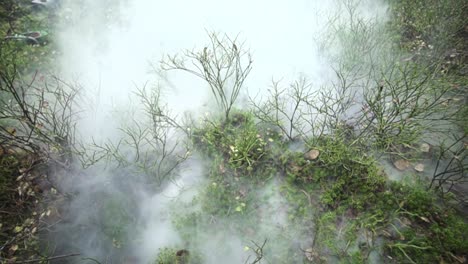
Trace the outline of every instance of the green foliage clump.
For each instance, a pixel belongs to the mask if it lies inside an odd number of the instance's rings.
[[[185,249],[178,250],[174,248],[168,248],[166,247],[161,249],[158,255],[156,260],[152,263],[155,264],[199,264],[203,263],[202,259],[199,255],[195,254],[192,252]]]
[[[203,128],[199,129],[194,132],[194,138],[196,146],[198,147],[209,156],[214,157],[222,157],[226,162],[230,169],[250,174],[264,158],[268,152],[267,141],[255,124],[252,115],[246,112],[239,112],[233,114],[231,118],[224,122],[213,122],[205,120]]]
[[[161,249],[154,264],[169,264],[176,263],[176,254],[177,250],[173,248],[165,248]]]

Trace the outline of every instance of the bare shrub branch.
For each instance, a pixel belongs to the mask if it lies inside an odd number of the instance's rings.
[[[82,161],[85,167],[90,166],[101,161],[112,164],[116,163],[118,167],[125,167],[147,176],[158,185],[160,185],[170,178],[170,177],[180,164],[188,158],[189,154],[189,147],[184,141],[179,139],[182,133],[188,133],[188,129],[178,123],[175,117],[172,117],[167,107],[161,103],[161,96],[159,88],[151,89],[144,87],[137,90],[136,94],[142,105],[142,110],[145,118],[135,117],[128,123],[123,124],[119,129],[121,133],[121,138],[116,142],[111,141],[99,142],[93,141],[88,150],[81,153]]]
[[[0,144],[5,150],[14,151],[23,151],[45,157],[64,164],[70,163],[75,137],[75,126],[77,117],[75,110],[75,100],[78,90],[56,77],[49,77],[35,72],[29,77],[23,77],[18,70],[14,61],[4,57],[3,69],[0,73]]]
[[[162,70],[182,70],[202,79],[207,82],[218,105],[222,108],[226,120],[229,119],[229,115],[243,85],[245,80],[250,72],[252,67],[252,59],[248,50],[244,50],[243,44],[238,42],[237,39],[231,39],[226,36],[221,38],[215,33],[209,33],[210,44],[200,51],[188,50],[184,51],[182,55],[167,56],[161,63]]]

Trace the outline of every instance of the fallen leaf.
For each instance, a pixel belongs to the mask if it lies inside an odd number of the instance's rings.
[[[121,241],[117,240],[118,239],[113,238],[112,243],[115,248],[121,248],[122,244],[121,245]]]
[[[415,170],[419,172],[423,172],[424,170],[424,164],[420,163],[418,164],[414,167]]]
[[[11,128],[6,128],[6,131],[13,136],[17,135],[16,134],[16,128],[13,128],[9,127]]]
[[[394,162],[394,166],[399,170],[401,171],[405,170],[410,166],[410,162],[406,160],[402,159],[400,159]]]
[[[319,257],[317,252],[314,248],[310,248],[306,250],[305,251],[305,255],[308,260],[312,262],[316,261],[318,258]]]
[[[460,263],[466,263],[466,257],[464,256],[456,256],[452,254],[454,253],[450,253],[450,254],[453,258]]]
[[[402,217],[400,220],[403,225],[405,226],[409,226],[411,225],[411,221],[407,218],[406,217]]]
[[[384,236],[388,237],[392,237],[392,236],[388,231],[384,230],[382,232]]]
[[[429,219],[425,218],[427,217],[420,216],[420,219],[427,223],[430,223]]]
[[[11,246],[9,250],[12,254],[13,253],[18,250],[19,246],[15,244],[16,245]]]
[[[430,148],[430,145],[426,143],[422,143],[420,147],[420,151],[425,153],[429,152]]]
[[[314,149],[304,154],[304,158],[308,160],[314,160],[318,158],[316,157],[318,157],[320,153],[319,150]]]

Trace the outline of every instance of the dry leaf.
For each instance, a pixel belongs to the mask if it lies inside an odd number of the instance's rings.
[[[303,168],[294,163],[292,163],[291,166],[291,170],[295,173],[299,172],[299,171]]]
[[[455,256],[453,253],[449,252],[449,253],[454,259],[460,263],[466,263],[466,257],[464,256]]]
[[[429,152],[430,148],[430,145],[426,143],[422,143],[420,147],[420,151],[425,153]]]
[[[424,164],[420,163],[418,164],[414,167],[415,170],[419,172],[423,172],[424,170]]]
[[[16,181],[19,181],[23,179],[25,175],[23,174],[21,174],[21,175],[17,177]]]
[[[12,254],[13,253],[18,250],[19,246],[15,244],[16,245],[11,246],[9,250]]]
[[[6,131],[13,136],[16,136],[16,128],[14,128],[8,127],[10,128],[6,128]]]
[[[410,162],[406,160],[402,159],[400,159],[394,162],[394,166],[399,170],[401,171],[405,170],[410,166]]]
[[[388,231],[384,230],[382,232],[384,236],[388,237],[392,237],[392,236]]]
[[[314,248],[310,248],[306,250],[305,251],[305,255],[308,260],[312,262],[316,261],[317,260],[319,256],[317,252]]]
[[[405,226],[409,226],[411,225],[411,221],[407,218],[406,217],[402,217],[400,220],[401,223]]]
[[[427,223],[430,223],[429,219],[425,218],[427,217],[420,216],[420,219]]]
[[[304,158],[308,160],[314,160],[318,157],[320,153],[319,150],[314,149],[304,154]]]

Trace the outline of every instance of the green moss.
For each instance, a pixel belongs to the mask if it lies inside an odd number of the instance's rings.
[[[375,198],[375,194],[383,190],[386,179],[379,170],[375,161],[358,148],[350,145],[342,138],[323,137],[315,140],[311,148],[320,151],[317,161],[305,161],[304,158],[296,157],[294,162],[291,167],[293,171],[289,170],[289,174],[296,172],[294,176],[296,181],[310,181],[318,184],[325,190],[320,201],[325,205],[336,208],[341,204],[345,203],[356,209],[363,209]]]

